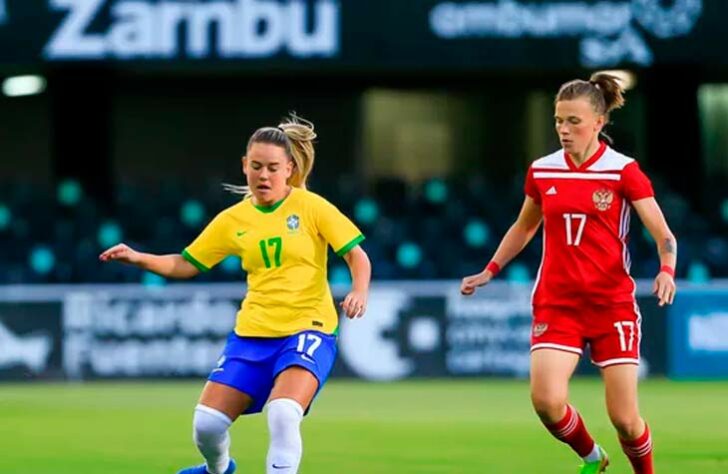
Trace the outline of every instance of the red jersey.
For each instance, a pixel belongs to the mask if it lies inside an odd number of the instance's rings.
[[[640,169],[636,161],[619,153],[602,143],[594,155],[577,167],[562,149],[535,161],[528,171],[524,192],[541,206],[544,221],[542,262],[538,272],[533,294],[533,306],[577,306],[585,304],[600,305],[633,302],[635,285],[629,274],[630,260],[627,244],[632,201],[655,196],[651,183]]]

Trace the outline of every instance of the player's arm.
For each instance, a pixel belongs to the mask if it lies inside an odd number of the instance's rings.
[[[641,220],[656,243],[661,266],[653,286],[653,291],[658,297],[660,306],[673,303],[676,290],[674,279],[674,270],[676,266],[677,252],[677,244],[676,239],[669,227],[659,206],[654,197],[649,197],[631,202]]]
[[[506,233],[491,260],[498,268],[502,268],[518,255],[532,239],[540,226],[543,217],[541,208],[530,196],[526,196],[518,218]],[[490,263],[482,272],[463,278],[461,285],[461,293],[465,295],[473,294],[476,288],[486,284],[496,275],[493,267]]]
[[[325,199],[312,193],[308,196],[311,200],[312,221],[319,233],[332,248],[338,256],[342,257],[348,265],[352,279],[352,288],[340,304],[349,319],[363,316],[366,310],[371,272],[371,263],[366,253],[359,244],[364,240],[364,236],[352,221],[342,213],[332,204]]]
[[[178,254],[158,255],[139,252],[122,243],[109,248],[100,255],[99,259],[104,262],[113,261],[117,261],[135,266],[162,276],[167,278],[182,279],[190,278],[195,276],[200,272],[197,268],[186,260],[182,255]]]
[[[349,318],[354,318],[363,316],[366,310],[370,280],[371,280],[371,263],[365,251],[358,244],[342,256],[349,268],[352,279],[352,290],[345,298],[341,305]]]

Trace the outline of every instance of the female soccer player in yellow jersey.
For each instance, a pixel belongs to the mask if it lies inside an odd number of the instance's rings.
[[[211,372],[194,413],[193,429],[195,442],[206,464],[181,470],[178,474],[233,474],[237,467],[229,455],[229,427],[239,415],[261,412],[266,404],[270,441],[266,464],[267,474],[295,474],[302,455],[300,424],[304,414],[327,379],[335,360],[338,316],[326,278],[327,244],[347,262],[352,276],[352,289],[340,304],[348,318],[362,317],[366,308],[371,270],[369,259],[359,245],[364,238],[355,225],[334,206],[318,195],[306,190],[306,182],[314,162],[314,126],[309,122],[293,116],[277,127],[260,128],[250,137],[242,164],[249,186],[235,189],[245,194],[245,198],[216,216],[193,243],[180,254],[155,255],[138,252],[123,244],[116,245],[99,255],[102,261],[122,261],[169,278],[189,278],[208,270],[229,255],[240,256],[247,274],[248,291],[237,315],[236,325],[215,368]]]

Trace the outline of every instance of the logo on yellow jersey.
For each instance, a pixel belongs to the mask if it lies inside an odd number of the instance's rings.
[[[286,222],[287,226],[290,231],[296,231],[299,229],[300,225],[300,218],[296,215],[294,214],[287,217]]]

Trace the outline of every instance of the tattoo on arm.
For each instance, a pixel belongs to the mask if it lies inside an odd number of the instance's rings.
[[[676,253],[676,247],[675,243],[672,239],[668,238],[666,240],[665,238],[662,248],[663,253],[674,254]]]

